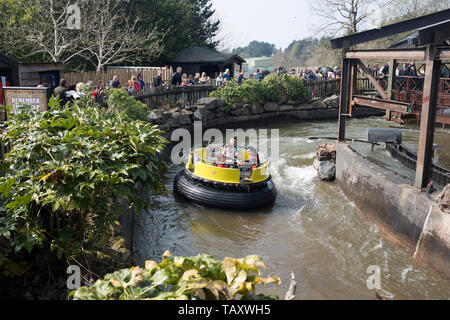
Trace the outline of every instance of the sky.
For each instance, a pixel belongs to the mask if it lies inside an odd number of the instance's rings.
[[[250,41],[254,40],[263,41],[275,44],[277,48],[285,49],[293,40],[297,40],[314,35],[314,22],[316,19],[310,7],[312,0],[211,0],[216,13],[216,17],[220,19],[222,24],[219,36],[224,41],[219,49],[232,49],[241,46],[247,46]]]
[[[263,41],[275,44],[277,48],[286,48],[292,41],[309,36],[313,32],[309,21],[311,16],[310,7],[310,1],[302,0],[212,0],[213,7],[216,11],[216,16],[222,21],[222,28],[220,32],[220,37],[224,39],[224,47],[229,48],[241,46],[246,46],[250,41],[254,40]]]

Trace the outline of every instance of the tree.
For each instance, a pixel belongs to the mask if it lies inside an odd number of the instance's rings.
[[[23,62],[52,61],[62,61],[67,69],[101,69],[105,64],[126,63],[137,65],[160,64],[165,63],[187,46],[205,46],[214,47],[218,44],[216,37],[220,21],[214,18],[211,0],[72,0],[65,1],[57,0],[0,0],[0,50],[10,56]],[[71,21],[74,12],[78,7],[82,23],[79,29],[67,28],[67,23]],[[109,12],[106,8],[112,8]]]
[[[386,13],[381,21],[381,25],[385,25],[402,21],[414,18],[450,8],[450,0],[392,0],[383,4],[383,11]]]
[[[137,25],[138,29],[141,30],[157,28],[161,37],[164,35],[163,40],[164,48],[158,60],[159,63],[165,63],[175,57],[176,54],[183,49],[190,46],[207,46],[214,49],[218,44],[215,38],[219,29],[220,21],[214,18],[214,11],[209,0],[134,0],[132,3],[132,16],[140,19]],[[147,63],[150,59],[145,55],[141,57],[141,63]]]
[[[274,44],[271,44],[266,42],[262,42],[254,40],[249,43],[248,46],[244,47],[239,47],[235,49],[233,49],[233,53],[238,54],[245,58],[250,57],[272,56],[276,51],[276,48]]]
[[[98,0],[96,3],[90,6],[86,13],[83,25],[84,36],[83,39],[83,47],[85,51],[82,55],[85,59],[89,61],[95,66],[97,71],[102,70],[105,65],[127,62],[133,62],[136,58],[144,54],[152,59],[158,58],[162,50],[161,41],[157,34],[156,26],[148,30],[140,30],[136,27],[139,21],[139,17],[131,18],[129,12],[129,7],[125,6],[121,0]]]
[[[323,33],[325,32],[334,36],[338,34],[350,35],[361,31],[362,27],[372,13],[373,11],[368,6],[375,1],[365,0],[316,0],[311,6],[312,9],[323,22],[317,27],[318,33]]]
[[[47,0],[18,0],[17,5],[28,9],[18,12],[23,15],[17,18],[22,22],[11,25],[9,29],[8,46],[19,49],[15,52],[23,59],[38,54],[54,62],[61,62],[65,63],[85,50],[79,46],[79,42],[83,35],[79,30],[69,28],[71,18],[77,13],[75,9],[79,9],[86,0],[71,0],[67,1]]]

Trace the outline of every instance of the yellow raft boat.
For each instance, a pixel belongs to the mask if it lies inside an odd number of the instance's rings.
[[[174,191],[186,199],[201,205],[225,209],[238,210],[254,209],[273,205],[277,195],[275,186],[268,171],[268,161],[261,156],[254,148],[248,148],[213,145],[209,145],[205,148],[192,149],[185,168],[178,173],[174,181]]]

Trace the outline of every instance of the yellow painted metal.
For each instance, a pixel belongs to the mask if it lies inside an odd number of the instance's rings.
[[[186,169],[189,170],[193,170],[194,168],[193,161],[192,163],[193,158],[192,151],[189,155],[188,160],[186,165]]]
[[[193,174],[198,177],[213,181],[225,183],[231,183],[238,184],[243,182],[240,179],[240,168],[225,168],[212,165],[210,162],[206,161],[207,153],[205,148],[199,148],[190,153],[186,167],[187,170],[194,170]],[[260,166],[253,169],[250,180],[244,183],[256,183],[261,182],[267,179],[269,175],[268,170],[268,163],[265,163]],[[241,158],[245,159],[245,161],[249,161],[249,153],[242,150]]]
[[[195,165],[194,175],[210,180],[225,183],[240,183],[240,173],[239,169],[225,168],[218,167],[208,164],[201,162],[196,162]]]
[[[261,182],[265,180],[269,177],[268,164],[269,163],[266,163],[261,166],[254,169],[252,173],[251,180],[253,182]]]

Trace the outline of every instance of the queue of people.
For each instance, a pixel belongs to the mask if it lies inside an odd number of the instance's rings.
[[[196,75],[187,75],[186,73],[182,73],[182,68],[178,67],[176,71],[173,75],[171,81],[171,85],[174,86],[185,86],[202,85],[210,83],[211,79],[205,72],[199,73],[194,74]]]

